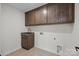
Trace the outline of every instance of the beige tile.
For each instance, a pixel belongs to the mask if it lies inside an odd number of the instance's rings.
[[[52,53],[38,48],[35,47],[29,50],[26,50],[22,48],[11,53],[6,56],[59,56],[57,55]]]

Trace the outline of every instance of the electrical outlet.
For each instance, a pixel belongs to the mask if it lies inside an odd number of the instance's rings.
[[[43,32],[40,32],[40,35],[43,35]]]
[[[56,40],[55,36],[54,39],[55,40]]]

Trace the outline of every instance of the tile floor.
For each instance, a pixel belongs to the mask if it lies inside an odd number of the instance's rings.
[[[41,49],[35,47],[29,50],[26,50],[22,48],[11,53],[6,56],[59,56],[55,54]]]

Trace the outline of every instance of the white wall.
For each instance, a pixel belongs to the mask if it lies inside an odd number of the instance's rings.
[[[73,32],[73,39],[74,37],[73,42],[74,47],[75,46],[79,46],[79,4],[78,2],[75,6],[75,22]]]
[[[71,34],[69,33],[59,33],[47,32],[43,32],[43,35],[40,35],[40,32],[35,32],[35,41],[36,39],[35,43],[36,41],[35,46],[37,47],[48,51],[54,53],[58,54],[63,55],[63,51],[65,50],[61,51],[59,52],[61,53],[57,53],[57,45],[63,46],[62,47],[62,49],[66,48],[64,46],[64,40],[67,40],[68,38],[68,41],[71,36]],[[54,36],[56,39],[57,40],[54,40]]]
[[[1,53],[1,47],[2,43],[1,45],[2,38],[1,40],[2,35],[1,32],[2,34],[1,25],[2,25],[1,20],[1,3],[0,6],[0,55]]]
[[[64,44],[65,46],[65,43],[68,43],[64,41],[69,40],[71,39],[71,35],[73,30],[73,23],[70,24],[62,24],[50,25],[36,26],[30,26],[31,30],[35,32],[35,46],[37,47],[48,51],[54,53],[59,54],[57,52],[57,45],[58,45],[62,46],[63,51],[61,53],[59,53],[61,55],[63,55],[63,52],[65,48]],[[41,31],[43,34],[44,35],[40,35]],[[54,36],[56,39],[57,40],[54,40]],[[27,28],[28,28],[28,27],[27,26]]]
[[[69,24],[58,24],[50,25],[46,25],[34,26],[30,26],[31,30],[35,32],[48,32],[61,33],[71,33],[73,29],[73,23]],[[27,26],[26,28],[28,28]]]
[[[75,22],[73,26],[73,30],[71,36],[71,38],[64,41],[65,52],[67,52],[68,55],[71,55],[71,52],[67,51],[67,50],[71,49],[70,50],[72,49],[75,50],[75,46],[78,46],[79,48],[79,3],[76,3],[75,6]],[[78,56],[79,54],[79,53],[77,54]]]
[[[17,49],[21,48],[21,37],[20,33],[26,31],[25,26],[25,18],[24,20],[25,16],[24,18],[24,13],[21,12],[12,7],[7,5],[8,4],[2,4],[2,12],[3,20],[2,18],[3,21],[3,25],[2,23],[3,29],[3,43],[4,41],[3,54],[5,55],[11,52],[12,52]]]

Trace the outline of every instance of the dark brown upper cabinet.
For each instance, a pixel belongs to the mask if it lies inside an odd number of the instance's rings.
[[[66,3],[61,3],[63,4],[58,4],[58,23],[69,23],[72,22],[70,23],[74,22],[74,4]]]
[[[25,23],[26,27],[28,25],[34,25],[35,23],[35,11],[33,10],[34,11],[30,11],[26,13],[25,14]]]
[[[51,3],[47,4],[35,9],[25,13],[25,25],[27,26],[30,25],[28,26],[32,25],[36,25],[49,24],[53,24],[66,23],[70,23],[74,22],[74,3]]]
[[[47,5],[47,22],[48,24],[53,23],[57,23],[58,21],[57,22],[58,18],[58,4],[53,3],[55,4],[53,4],[51,3]]]
[[[46,24],[46,22],[47,18],[46,20],[47,12],[47,7],[45,6],[41,6],[43,7],[40,7],[36,9],[35,10],[35,24]]]

